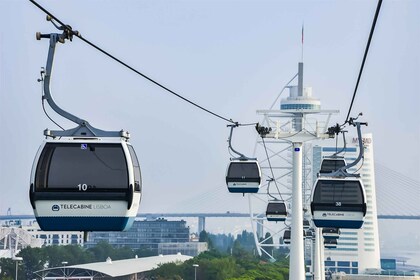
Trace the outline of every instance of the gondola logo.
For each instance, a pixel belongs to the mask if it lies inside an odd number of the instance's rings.
[[[82,150],[86,150],[87,148],[87,144],[81,144],[81,148]]]
[[[328,214],[324,213],[323,212],[322,217],[327,217],[327,215]]]
[[[52,211],[59,211],[60,210],[60,206],[58,205],[53,205],[52,207]]]

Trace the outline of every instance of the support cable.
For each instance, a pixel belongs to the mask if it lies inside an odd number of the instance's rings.
[[[350,106],[348,112],[345,122],[346,124],[349,120],[349,119],[354,101],[357,91],[361,77],[364,67],[367,56],[370,46],[371,41],[372,39],[376,24],[379,14],[382,3],[382,0],[378,0],[377,8],[375,14],[370,32],[364,55],[359,73],[354,91]]]
[[[282,196],[279,188],[277,184],[276,178],[275,178],[271,163],[266,146],[265,144],[264,137],[261,137],[265,151],[267,158],[267,159],[270,169],[272,177],[271,176],[270,180],[272,179],[274,182],[277,190],[282,201],[284,201],[283,197]],[[268,188],[269,188],[269,184],[268,186],[267,191],[269,192]],[[269,195],[271,196],[270,193]]]
[[[149,81],[168,92],[186,102],[210,114],[227,122],[235,124],[242,126],[231,119],[222,116],[184,97],[172,90],[160,83],[144,74],[106,51],[88,40],[81,36],[80,33],[72,30],[71,26],[65,24],[52,14],[36,2],[33,0],[28,0],[32,3],[53,19],[59,23],[64,30],[77,37],[87,44],[94,48],[125,67],[139,75]]]

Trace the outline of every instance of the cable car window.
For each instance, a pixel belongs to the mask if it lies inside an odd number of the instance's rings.
[[[286,208],[284,203],[268,203],[267,209],[266,212],[271,213],[286,213]]]
[[[345,161],[343,160],[334,160],[324,159],[322,162],[321,168],[319,172],[322,173],[330,173],[336,171],[342,167],[346,166],[345,165]]]
[[[38,191],[57,190],[62,190],[67,189],[84,191],[95,190],[118,189],[124,189],[128,188],[128,175],[127,164],[123,149],[121,144],[112,144],[90,143],[86,144],[74,143],[47,143],[43,150],[38,163],[36,174],[36,187]]]
[[[233,178],[241,178],[244,176],[247,178],[259,178],[260,176],[258,166],[255,162],[232,162],[230,165],[228,173],[228,177]]]
[[[133,165],[134,175],[135,187],[135,191],[141,191],[141,174],[139,162],[133,147],[131,145],[127,145],[130,155],[132,159]]]
[[[362,189],[360,184],[357,180],[351,181],[347,180],[343,181],[335,180],[319,180],[316,187],[313,199],[313,201],[317,203],[328,204],[336,204],[338,201],[342,204],[360,204],[364,202]]]

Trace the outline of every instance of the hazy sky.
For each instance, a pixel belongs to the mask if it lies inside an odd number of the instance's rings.
[[[258,122],[257,109],[267,109],[287,81],[296,73],[301,51],[301,26],[305,24],[304,59],[305,65],[304,85],[313,87],[313,95],[322,100],[322,109],[337,109],[342,112],[332,121],[341,123],[345,119],[376,7],[377,1],[98,1],[40,0],[39,3],[90,40],[168,87],[223,116],[242,122]],[[192,198],[221,191],[236,205],[243,203],[246,210],[247,201],[229,194],[224,183],[225,168],[228,161],[226,123],[185,103],[119,65],[76,38],[71,42],[57,46],[52,84],[53,96],[59,105],[101,129],[130,131],[133,143],[141,162],[144,196],[139,211],[158,212]],[[362,111],[369,125],[364,131],[373,133],[376,161],[415,180],[420,181],[420,118],[418,114],[420,69],[420,1],[411,0],[393,1],[385,0],[378,21],[353,111],[354,115]],[[40,66],[45,66],[49,41],[35,41],[35,32],[56,32],[43,13],[28,1],[0,0],[0,129],[1,133],[0,190],[0,213],[4,214],[9,206],[14,213],[31,213],[28,195],[29,177],[33,159],[42,140],[44,128],[57,129],[44,115],[41,105],[41,84],[37,82]],[[242,130],[235,139],[235,146],[245,153],[252,154],[256,133],[251,128]],[[49,110],[56,121],[67,128],[74,126]]]

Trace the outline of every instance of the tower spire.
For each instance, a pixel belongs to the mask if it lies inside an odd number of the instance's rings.
[[[302,22],[301,38],[301,61],[303,64],[303,60],[304,56],[303,57],[304,51],[304,22]]]

